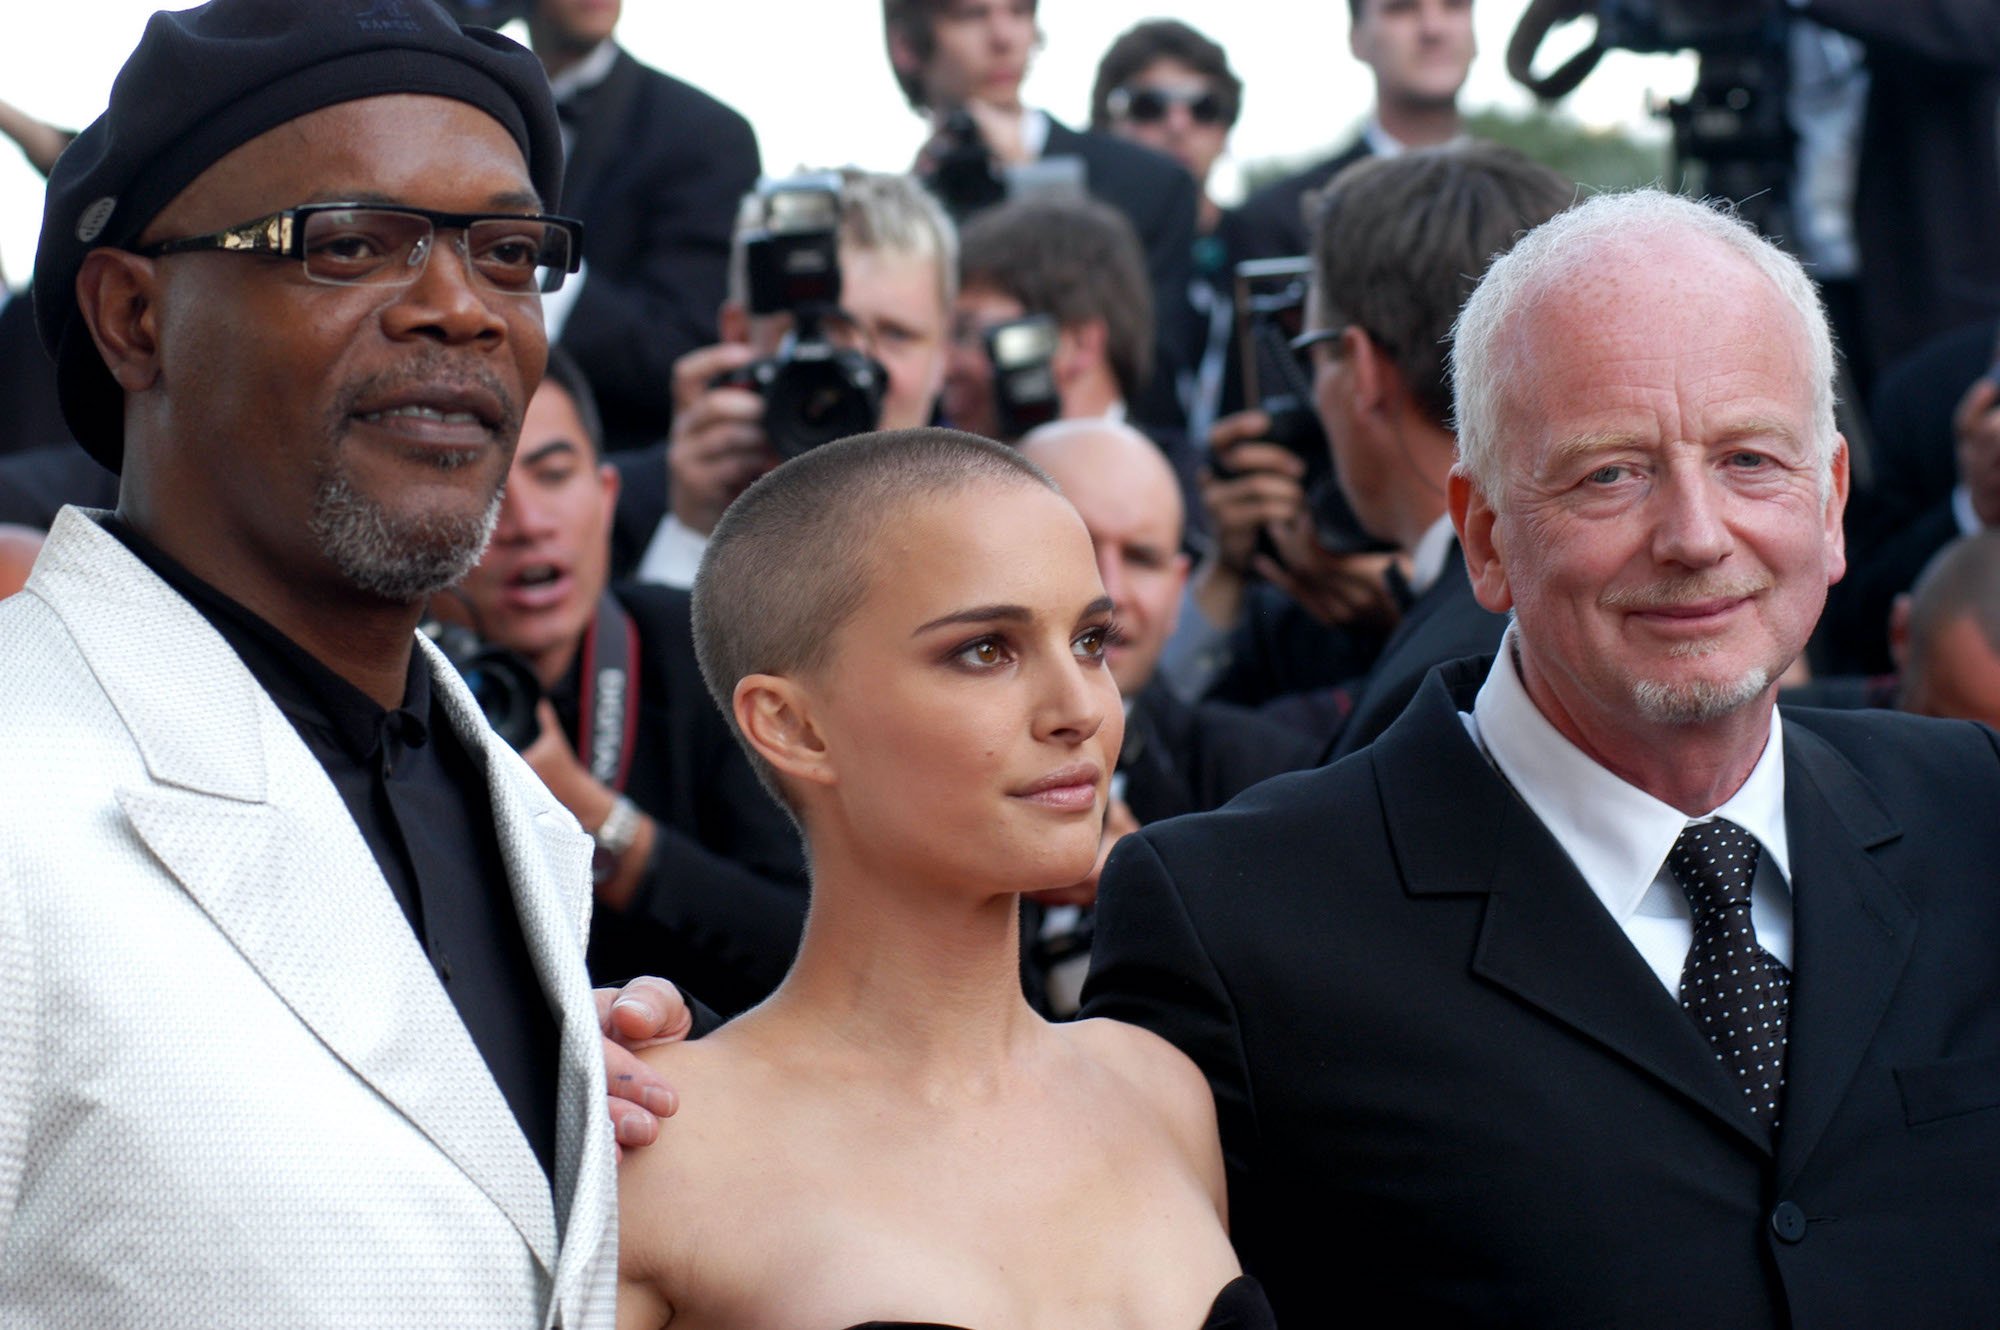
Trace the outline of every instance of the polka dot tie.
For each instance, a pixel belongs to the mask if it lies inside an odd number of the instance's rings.
[[[1783,1079],[1790,975],[1787,968],[1757,942],[1751,918],[1751,886],[1761,848],[1755,838],[1734,823],[1718,819],[1685,827],[1668,856],[1668,866],[1688,897],[1693,915],[1693,938],[1678,989],[1681,1003],[1711,1043],[1724,1066],[1741,1084],[1754,1117],[1776,1130]]]

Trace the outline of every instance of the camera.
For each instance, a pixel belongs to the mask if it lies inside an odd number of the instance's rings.
[[[1051,315],[1037,314],[995,325],[983,335],[992,370],[996,412],[1000,431],[1004,439],[1017,440],[1034,428],[1058,418],[1059,400],[1052,363],[1059,339],[1059,325]]]
[[[941,134],[942,148],[924,182],[954,221],[961,224],[974,214],[1006,198],[1006,185],[996,166],[990,150],[970,113],[961,107],[949,113]]]
[[[545,694],[536,675],[524,659],[510,650],[487,643],[471,628],[428,617],[418,630],[435,644],[459,673],[493,730],[517,752],[527,748],[541,733],[537,709]]]
[[[1391,548],[1363,530],[1334,475],[1330,446],[1313,405],[1311,378],[1290,342],[1303,331],[1311,264],[1305,256],[1240,261],[1235,267],[1235,309],[1245,398],[1270,418],[1263,440],[1288,448],[1304,465],[1302,483],[1321,544],[1332,553],[1350,553]],[[1267,536],[1259,536],[1259,550],[1276,561],[1283,562]],[[1211,464],[1219,475],[1233,475],[1224,456],[1213,456]]]
[[[842,186],[838,175],[814,174],[764,184],[758,193],[759,223],[744,241],[749,310],[754,317],[790,313],[794,322],[775,355],[718,377],[713,385],[748,388],[764,397],[764,431],[781,458],[788,459],[832,440],[876,429],[886,385],[886,370],[867,353],[835,345],[827,335],[827,323],[842,319],[838,239]]]

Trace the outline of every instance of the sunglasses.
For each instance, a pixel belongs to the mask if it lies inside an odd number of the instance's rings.
[[[1122,87],[1112,92],[1108,99],[1108,108],[1114,117],[1138,124],[1153,124],[1164,120],[1173,106],[1184,107],[1193,121],[1203,125],[1215,125],[1225,121],[1225,109],[1221,99],[1211,89],[1190,87],[1144,86],[1140,87]]]

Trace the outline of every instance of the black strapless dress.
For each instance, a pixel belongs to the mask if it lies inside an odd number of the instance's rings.
[[[1251,1277],[1239,1276],[1221,1290],[1199,1330],[1276,1330],[1275,1316],[1260,1285]],[[850,1330],[966,1330],[966,1328],[934,1323],[872,1321],[847,1328]]]

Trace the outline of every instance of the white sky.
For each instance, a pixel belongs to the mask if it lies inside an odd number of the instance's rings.
[[[883,51],[878,0],[627,0],[619,37],[639,58],[708,90],[745,114],[757,131],[767,172],[853,164],[875,169],[902,170],[922,136],[921,125],[902,102]],[[1024,89],[1025,98],[1075,126],[1084,123],[1096,61],[1116,36],[1141,18],[1178,17],[1222,43],[1246,88],[1244,110],[1231,143],[1236,159],[1308,155],[1343,141],[1367,110],[1372,92],[1365,71],[1347,55],[1347,5],[1334,0],[1042,0],[1041,16],[1047,40]],[[78,127],[100,114],[112,80],[159,0],[0,0],[0,98],[49,121]],[[1690,59],[1611,55],[1565,106],[1587,124],[1645,125],[1648,99],[1680,94],[1693,82]],[[0,143],[0,262],[11,283],[22,284],[31,268],[41,209],[41,179],[10,146]],[[1480,47],[1462,104],[1524,108],[1531,100],[1504,73],[1503,48],[1527,0],[1480,0],[1476,18]],[[1226,159],[1216,180],[1217,196],[1229,200],[1235,179]],[[1581,31],[1565,34],[1564,51],[1576,47]]]

